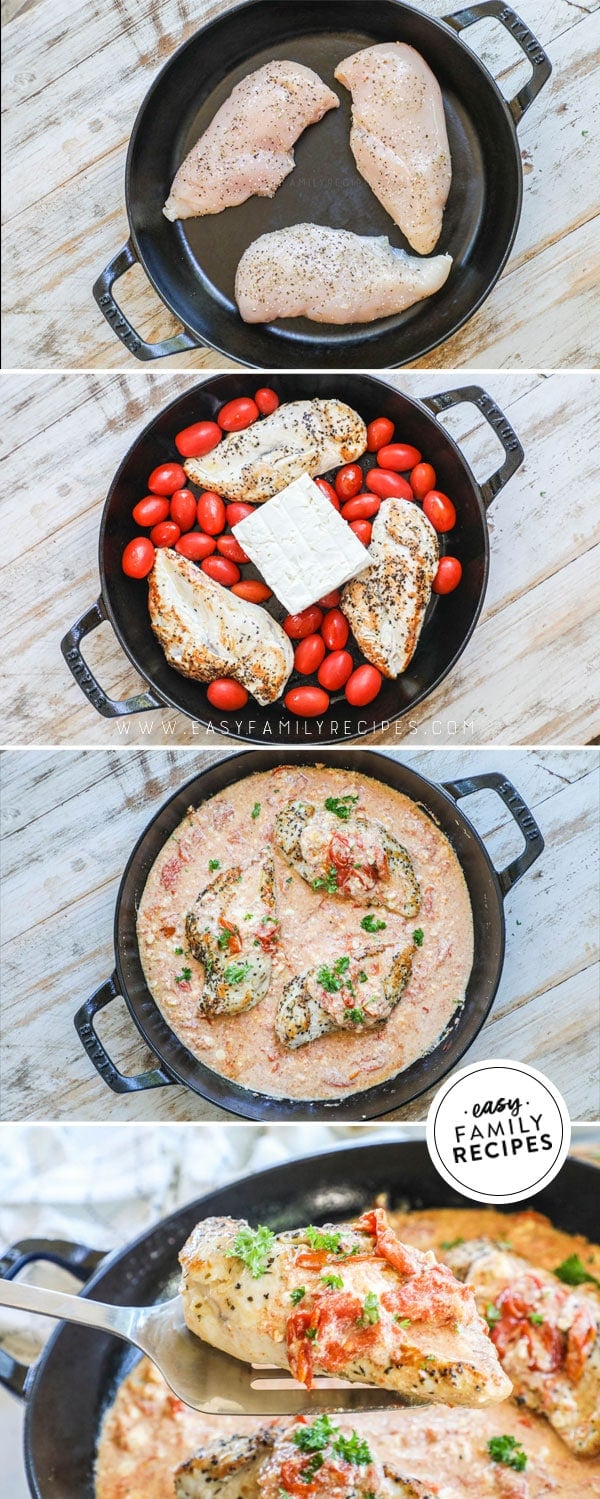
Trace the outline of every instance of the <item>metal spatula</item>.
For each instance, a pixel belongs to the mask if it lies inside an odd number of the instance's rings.
[[[91,1327],[128,1341],[150,1357],[175,1395],[191,1407],[213,1415],[285,1416],[326,1409],[335,1412],[357,1412],[396,1407],[410,1403],[397,1394],[371,1386],[319,1377],[310,1393],[293,1379],[289,1372],[272,1366],[256,1366],[243,1363],[199,1340],[185,1325],[181,1300],[178,1296],[150,1307],[120,1307],[12,1281],[0,1281],[0,1305]]]

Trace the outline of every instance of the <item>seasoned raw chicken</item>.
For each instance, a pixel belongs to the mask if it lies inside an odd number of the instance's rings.
[[[357,1033],[380,1026],[385,1023],[398,1003],[411,976],[415,946],[412,942],[396,953],[375,949],[350,957],[345,955],[331,964],[309,969],[289,982],[284,991],[275,1019],[275,1029],[280,1041],[291,1049],[307,1044],[332,1031],[342,1029]]]
[[[339,100],[313,70],[301,64],[277,59],[271,61],[239,82],[177,171],[164,210],[166,217],[172,220],[217,213],[228,207],[240,204],[255,195],[272,197],[295,164],[293,146],[306,127],[322,118],[328,110],[339,107]]]
[[[277,319],[303,316],[320,323],[339,324],[366,323],[396,314],[438,291],[448,279],[453,259],[446,254],[422,261],[391,245],[385,237],[361,236],[342,229],[303,223],[264,234],[250,244],[238,264],[235,283],[235,297],[242,319],[248,323],[267,323]]]
[[[290,802],[276,817],[274,827],[275,846],[303,879],[316,890],[324,889],[357,905],[384,906],[408,919],[417,915],[421,905],[421,891],[409,853],[383,825],[354,811],[353,806],[358,797],[340,798],[348,815],[341,821],[337,813],[300,800]]]
[[[240,1013],[256,1005],[268,992],[271,976],[271,954],[279,936],[273,859],[269,849],[260,857],[243,868],[237,866],[223,872],[201,892],[186,919],[186,938],[193,956],[205,966],[205,980],[199,1007],[202,1014]]]
[[[366,427],[361,417],[350,407],[339,399],[315,399],[283,403],[271,415],[239,432],[226,435],[216,448],[202,458],[188,459],[183,467],[194,482],[229,499],[253,503],[264,503],[306,472],[311,478],[362,456],[367,446]]]
[[[207,682],[223,676],[231,677],[245,686],[262,706],[280,698],[293,666],[293,648],[287,635],[265,609],[240,599],[199,569],[188,559],[168,548],[158,548],[149,581],[148,607],[151,625],[170,665],[184,676]]]
[[[350,143],[358,169],[380,202],[418,253],[426,255],[437,245],[441,230],[443,215],[451,184],[452,167],[441,90],[434,75],[420,54],[407,44],[392,42],[366,48],[343,60],[335,70],[335,77],[352,92],[353,105]]]
[[[324,1413],[311,1421],[302,1419],[292,1423],[281,1421],[259,1429],[252,1437],[233,1433],[203,1448],[175,1471],[175,1499],[280,1499],[291,1492],[285,1485],[293,1485],[293,1494],[299,1494],[301,1483],[310,1499],[435,1499],[427,1484],[400,1476],[377,1456],[377,1443],[360,1435],[346,1422],[337,1423]]]
[[[457,1275],[473,1288],[479,1307],[490,1323],[491,1335],[504,1368],[512,1382],[516,1401],[545,1416],[575,1455],[591,1457],[600,1453],[600,1300],[582,1286],[575,1289],[562,1283],[556,1276],[483,1239],[463,1243],[445,1255]]]
[[[419,507],[411,501],[394,498],[383,502],[374,522],[369,552],[371,567],[343,587],[340,606],[365,657],[388,678],[395,678],[406,669],[413,657],[419,638],[439,561],[438,539],[434,528]]]
[[[377,1208],[348,1226],[300,1229],[275,1235],[264,1227],[253,1231],[246,1222],[212,1217],[197,1225],[180,1253],[184,1315],[189,1328],[208,1343],[247,1363],[286,1367],[309,1389],[316,1375],[329,1375],[395,1390],[411,1402],[479,1406],[505,1399],[512,1388],[500,1365],[484,1321],[479,1316],[471,1290],[457,1282],[447,1267],[437,1263],[433,1254],[406,1247],[394,1236],[383,1210]]]

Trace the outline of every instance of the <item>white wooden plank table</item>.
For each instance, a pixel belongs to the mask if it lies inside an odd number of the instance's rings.
[[[119,879],[134,842],[168,795],[215,758],[214,751],[122,749],[118,751],[5,752],[3,756],[3,885],[2,1118],[18,1120],[222,1120],[223,1113],[178,1085],[116,1098],[95,1073],[75,1034],[72,1017],[81,1003],[113,970],[112,921]],[[439,781],[497,768],[513,781],[538,820],[546,840],[545,852],[506,899],[507,955],[499,990],[489,1021],[467,1055],[469,1062],[491,1056],[508,1056],[531,1063],[549,1076],[565,1095],[573,1119],[597,1119],[599,1110],[596,1049],[589,1040],[597,1032],[597,804],[599,754],[598,750],[403,750],[400,758]],[[462,807],[483,835],[497,867],[503,867],[522,847],[519,831],[492,792],[471,797]],[[99,1016],[99,1032],[116,1064],[129,1075],[153,1064],[121,998]],[[431,1094],[389,1117],[423,1120]]]
[[[589,743],[600,731],[595,679],[599,520],[594,481],[600,465],[600,375],[581,374],[499,373],[481,377],[520,435],[526,454],[524,466],[489,508],[492,570],[483,616],[460,662],[439,689],[421,707],[366,742],[470,743]],[[103,498],[126,449],[154,413],[197,379],[192,373],[5,374],[0,385],[0,433],[4,535],[0,566],[4,643],[0,692],[1,742],[97,745],[227,743],[169,709],[118,720],[105,720],[90,706],[68,671],[58,648],[65,631],[98,595],[97,542]],[[84,654],[103,687],[115,698],[126,698],[144,685],[127,660],[108,623],[87,639]],[[460,404],[445,419],[480,481],[490,476],[502,455],[497,439],[472,405]],[[384,375],[396,387],[416,397],[471,383],[472,376],[415,371]]]
[[[4,367],[125,368],[136,361],[117,340],[93,302],[90,289],[97,276],[128,238],[124,197],[125,151],[136,113],[158,69],[200,24],[228,8],[231,0],[78,0],[6,0],[4,42],[5,116]],[[597,267],[599,253],[597,148],[600,102],[593,74],[599,41],[598,0],[520,0],[518,10],[550,54],[554,74],[523,120],[518,131],[525,178],[523,217],[507,268],[487,302],[460,333],[418,363],[420,368],[477,367],[592,366],[598,362]],[[462,35],[479,53],[509,99],[523,85],[531,71],[522,51],[499,23],[486,19]],[[137,331],[152,342],[176,330],[174,321],[138,265],[119,282],[118,297]],[[175,368],[234,367],[231,360],[204,348],[168,359]],[[446,0],[413,0],[426,13],[439,17],[461,7]]]

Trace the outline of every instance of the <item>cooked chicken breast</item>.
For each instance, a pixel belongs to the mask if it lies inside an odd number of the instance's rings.
[[[437,244],[441,232],[443,215],[451,185],[452,167],[441,90],[434,75],[421,55],[407,44],[392,42],[366,48],[343,60],[335,70],[335,76],[352,94],[353,105],[350,143],[358,169],[380,202],[419,254],[427,255]]]
[[[421,893],[410,855],[382,823],[353,811],[342,822],[336,813],[296,799],[277,814],[274,826],[274,845],[303,879],[316,890],[326,889],[328,893],[352,901],[355,905],[382,906],[409,919],[417,915],[421,905]],[[358,798],[349,797],[348,806]]]
[[[272,952],[278,940],[279,923],[277,912],[273,857],[267,848],[262,858],[254,860],[244,868],[236,866],[222,873],[201,892],[186,919],[186,938],[193,956],[205,966],[205,980],[199,1008],[202,1014],[233,1014],[250,1009],[268,993],[271,978]]]
[[[269,416],[239,432],[226,435],[216,448],[203,457],[186,460],[184,467],[192,481],[229,499],[262,504],[306,472],[313,477],[340,465],[358,459],[366,451],[367,441],[366,427],[361,417],[345,403],[336,399],[316,399],[283,403]]]
[[[343,1227],[307,1228],[275,1235],[264,1227],[253,1231],[246,1222],[214,1217],[198,1224],[181,1250],[183,1312],[188,1328],[208,1343],[247,1363],[287,1367],[309,1389],[316,1375],[330,1375],[396,1390],[409,1401],[479,1406],[505,1399],[511,1383],[502,1371],[486,1325],[477,1312],[472,1291],[456,1281],[447,1267],[437,1264],[434,1255],[403,1246],[388,1226],[385,1211],[378,1209]]]
[[[240,599],[185,558],[169,548],[158,548],[149,581],[148,607],[151,625],[170,665],[184,676],[207,682],[223,676],[232,677],[243,685],[262,706],[280,698],[293,667],[294,654],[290,640],[282,628],[264,608]]]
[[[388,678],[394,678],[406,670],[416,650],[439,560],[437,533],[420,508],[411,501],[394,498],[383,502],[374,522],[369,550],[370,567],[343,587],[340,606],[365,657]]]
[[[421,261],[394,247],[384,237],[362,236],[340,229],[305,222],[265,234],[251,243],[238,264],[235,283],[235,297],[242,319],[248,323],[267,323],[282,318],[306,317],[316,322],[342,325],[364,323],[396,314],[438,291],[447,280],[452,264],[451,256],[443,255]]]
[[[176,1470],[174,1477],[175,1499],[280,1499],[289,1492],[285,1485],[293,1484],[294,1493],[300,1493],[299,1485],[304,1484],[311,1499],[434,1499],[426,1484],[401,1476],[378,1458],[376,1443],[361,1436],[346,1422],[333,1421],[328,1415],[321,1415],[313,1420],[283,1421],[261,1428],[254,1436],[240,1436],[234,1433],[203,1448]]]
[[[411,975],[415,948],[414,943],[408,943],[402,950],[395,952],[378,949],[336,959],[332,964],[310,969],[293,979],[285,988],[275,1019],[275,1030],[280,1041],[292,1050],[335,1030],[347,1030],[357,1033],[380,1026],[385,1023],[400,1000]]]
[[[575,1455],[591,1457],[600,1453],[600,1299],[583,1288],[571,1289],[549,1272],[534,1267],[525,1260],[485,1240],[463,1243],[445,1256],[448,1262],[456,1265],[456,1273],[473,1288],[479,1308],[489,1321],[492,1337],[503,1366],[512,1381],[517,1402],[545,1416]]]
[[[295,164],[293,146],[306,127],[320,120],[328,110],[339,107],[338,97],[313,70],[299,63],[275,59],[239,82],[178,169],[163,211],[169,220],[219,213],[228,207],[240,204],[255,195],[272,197]]]

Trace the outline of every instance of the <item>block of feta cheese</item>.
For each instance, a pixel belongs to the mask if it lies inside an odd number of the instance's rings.
[[[368,551],[306,472],[233,527],[233,533],[270,588],[289,613],[297,613],[368,568],[370,564]]]

